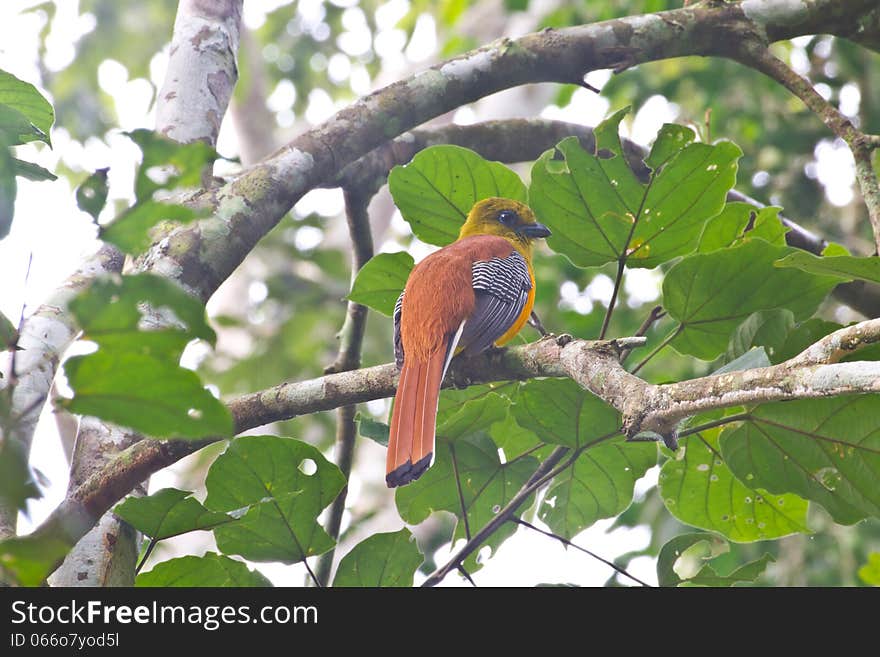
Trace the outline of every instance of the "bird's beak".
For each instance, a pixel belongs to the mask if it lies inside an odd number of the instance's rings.
[[[551,235],[551,231],[544,225],[536,222],[537,223],[530,223],[520,226],[517,232],[530,239],[545,238]]]

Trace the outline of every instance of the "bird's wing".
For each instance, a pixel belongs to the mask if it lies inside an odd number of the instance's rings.
[[[396,302],[393,313],[393,332],[395,362],[398,369],[402,368],[404,360],[404,352],[401,334],[401,328],[402,306],[405,290],[401,292]]]
[[[474,262],[472,266],[472,280],[475,297],[475,305],[473,311],[464,323],[459,342],[462,352],[469,356],[475,355],[488,348],[499,338],[507,332],[524,310],[532,284],[526,260],[520,253],[514,250],[506,257],[494,257],[488,260]]]

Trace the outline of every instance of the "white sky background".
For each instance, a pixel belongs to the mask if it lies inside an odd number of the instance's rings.
[[[77,210],[71,184],[62,176],[57,181],[36,183],[19,178],[15,219],[9,236],[0,243],[0,310],[15,322],[24,304],[30,313],[97,247],[96,229],[88,215]],[[565,549],[554,540],[522,528],[475,577],[479,586],[532,585],[543,581],[601,586],[613,572],[607,566],[578,551]],[[110,166],[110,197],[102,221],[111,218],[114,200],[133,201],[133,176],[139,150],[118,132],[104,141],[92,138],[83,145],[72,141],[64,129],[64,117],[59,117],[52,134],[53,150],[39,146],[19,147],[17,157],[38,163],[53,172],[61,161],[73,169],[88,172]],[[1,0],[0,5],[0,68],[40,87],[37,59],[39,32],[46,18],[35,13],[21,14],[21,10],[39,3],[34,0]],[[407,0],[390,0],[377,14],[380,31],[373,44],[387,72],[402,71],[433,56],[438,46],[432,18],[426,16],[418,22],[419,37],[407,48],[402,33],[393,26],[407,8]],[[32,462],[50,481],[42,499],[29,505],[29,517],[21,520],[22,531],[39,523],[63,498],[67,483],[66,467],[51,412],[45,410],[34,443]],[[129,80],[125,67],[108,59],[99,67],[100,88],[113,98],[120,129],[154,128],[150,84],[145,80]],[[830,202],[843,206],[852,201],[854,172],[851,155],[846,147],[829,139],[817,145],[812,172],[825,186]],[[47,39],[47,67],[58,71],[73,62],[75,39],[96,28],[93,16],[80,16],[76,0],[58,2],[57,16]],[[649,535],[647,528],[607,530],[613,520],[599,522],[574,541],[607,558],[647,546]],[[546,107],[541,117],[596,125],[610,110],[607,99],[579,88],[566,108]],[[677,119],[677,107],[656,95],[641,107],[625,134],[639,143],[648,144],[663,123]],[[582,291],[572,282],[561,286],[561,302],[582,313],[589,313],[595,303],[607,304],[613,281],[599,275]],[[348,80],[353,90],[360,95],[372,90],[368,75],[341,58],[328,62],[328,76]],[[339,45],[351,53],[371,47],[357,10],[348,12],[343,22],[348,31]],[[282,126],[292,125],[292,85],[281,82],[267,100]],[[300,585],[305,572],[301,565],[253,564],[277,584]],[[652,272],[633,270],[626,281],[627,290],[647,290],[643,300],[647,304],[657,297],[659,276]],[[306,196],[299,207],[304,211],[342,211],[341,201],[337,192],[321,191]],[[325,119],[338,109],[324,91],[311,93],[306,119],[314,123]],[[271,9],[285,3],[278,0],[246,0],[244,20],[251,27],[257,27]],[[653,559],[641,558],[631,563],[630,571],[639,578],[656,584]],[[238,151],[229,120],[221,132],[219,151],[230,156]],[[166,53],[160,53],[151,60],[151,82],[159,88],[164,74]],[[177,484],[173,468],[154,477],[150,490]],[[856,86],[847,86],[845,113],[855,115],[860,100]],[[462,124],[493,117],[477,115],[470,106],[457,111],[454,119]],[[300,0],[300,12],[320,18],[320,1]],[[638,494],[656,482],[656,467],[636,486]],[[600,88],[611,74],[600,70],[586,79]],[[793,58],[795,68],[806,66],[801,40]],[[301,239],[321,241],[320,231],[308,227]],[[409,229],[398,214],[391,228],[402,234]],[[448,576],[445,585],[469,585],[456,575]],[[30,255],[34,258],[26,285],[25,274]],[[436,560],[442,563],[450,552],[442,549]],[[415,248],[416,257],[424,256],[428,248]],[[279,57],[283,54],[264,51],[264,56]],[[353,495],[359,482],[352,480]]]

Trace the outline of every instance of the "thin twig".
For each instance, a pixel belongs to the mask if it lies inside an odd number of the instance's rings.
[[[574,548],[585,553],[610,567],[620,574],[636,582],[644,587],[651,587],[649,584],[632,575],[623,568],[585,548],[580,546],[561,536],[554,533],[543,530],[528,522],[520,518],[512,517],[511,521],[517,524],[524,526],[548,537],[556,539],[566,546]]]
[[[471,575],[466,570],[463,565],[459,564],[457,567],[457,569],[462,576],[476,589],[477,585]]]
[[[631,374],[635,374],[660,351],[671,343],[681,332],[684,328],[684,324],[679,324],[676,329],[669,333],[665,339],[630,371]]]
[[[344,193],[346,215],[352,246],[351,279],[352,285],[359,271],[373,255],[373,243],[367,208],[370,197],[352,188],[345,188]],[[347,307],[346,317],[339,334],[340,344],[336,360],[325,369],[325,373],[348,371],[360,368],[363,341],[368,313],[366,307],[350,301]],[[357,429],[355,419],[357,406],[352,404],[337,408],[337,422],[335,456],[337,465],[348,481],[353,466]],[[331,538],[338,540],[347,498],[348,488],[347,483],[332,504],[328,516],[326,531]],[[335,547],[318,557],[317,574],[323,584],[329,584],[335,551]]]
[[[652,309],[648,316],[635,334],[635,336],[645,336],[654,323],[665,317],[667,313],[663,309],[661,305],[655,305]],[[623,349],[620,359],[621,364],[623,364],[629,356],[633,349],[632,347]]]
[[[455,453],[454,445],[450,443],[450,451],[453,469],[461,511],[463,521],[467,540],[471,540],[471,534],[466,503],[465,502],[463,494],[457,460]]]
[[[604,317],[598,339],[604,339],[614,310],[625,268],[626,259],[626,255],[621,255],[618,259],[618,266],[611,298]],[[632,233],[631,231],[630,238]]]
[[[137,576],[140,572],[151,554],[158,542],[155,538],[151,538],[149,543],[141,559],[137,565],[135,569],[135,576]]]

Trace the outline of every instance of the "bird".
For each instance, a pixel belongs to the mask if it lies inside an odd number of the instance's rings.
[[[456,241],[427,256],[413,268],[393,311],[395,362],[400,371],[390,426],[386,466],[386,484],[391,489],[415,481],[432,465],[434,454],[437,409],[441,383],[454,355],[473,356],[492,347],[501,347],[517,334],[531,315],[535,297],[535,280],[532,265],[533,242],[552,234],[527,204],[508,198],[492,197],[477,201],[469,212]]]

